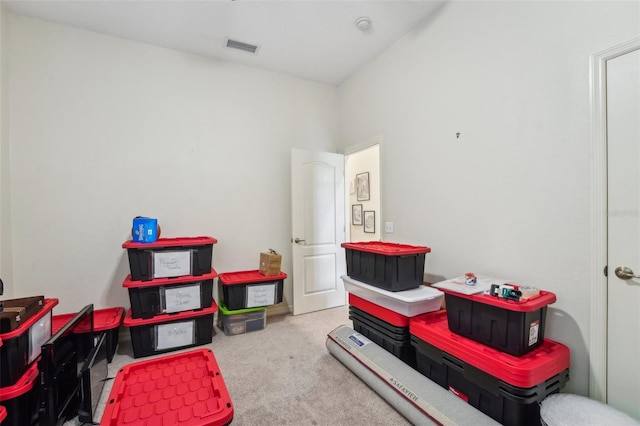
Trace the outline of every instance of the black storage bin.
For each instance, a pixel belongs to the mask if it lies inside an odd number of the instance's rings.
[[[124,326],[129,327],[131,336],[134,358],[143,357],[211,343],[215,331],[213,325],[214,314],[218,311],[216,303],[212,303],[211,307],[205,309],[160,315],[149,319],[133,319],[131,315],[131,309],[129,309],[123,322]]]
[[[443,289],[445,293],[445,301],[447,313],[448,326],[451,331],[491,347],[515,356],[520,356],[540,346],[543,342],[546,320],[547,305],[554,302],[556,298],[555,294],[547,291],[541,291],[540,296],[523,302],[513,301],[484,294],[472,295],[466,295]]]
[[[425,255],[432,250],[428,247],[415,246],[393,243],[372,241],[374,242],[350,243],[344,243],[340,245],[345,248],[347,275],[356,280],[393,292],[416,288],[423,284],[424,275]]]
[[[283,272],[274,276],[268,276],[260,274],[258,269],[257,270],[244,271],[221,273],[218,278],[219,300],[225,303],[228,310],[233,311],[248,308],[267,306],[277,304],[283,302],[283,281],[287,278],[287,274]]]
[[[39,377],[38,362],[34,361],[21,377],[13,385],[0,388],[0,405],[6,409],[4,421],[0,416],[0,423],[4,426],[27,426],[35,423],[38,416],[38,407],[41,387]]]
[[[213,268],[209,273],[197,277],[185,276],[174,278],[163,278],[146,281],[132,281],[130,276],[126,277],[122,286],[128,289],[132,313],[132,318],[151,318],[157,315],[211,307],[213,296],[213,281],[217,274]]]
[[[51,337],[52,317],[52,308],[58,304],[58,299],[44,299],[44,304],[37,313],[30,316],[26,321],[22,321],[19,327],[8,333],[0,334],[0,339],[3,343],[0,347],[0,386],[2,388],[13,385],[25,374],[29,367],[40,354],[41,350],[41,344]]]
[[[159,278],[167,278],[191,275],[198,276],[209,273],[212,267],[213,245],[218,242],[215,238],[202,236],[203,237],[171,238],[161,238],[152,243],[140,243],[128,241],[121,246],[127,250],[132,281],[147,281]]]
[[[398,333],[391,332],[387,326],[395,327],[381,320],[371,320],[362,315],[358,312],[357,308],[350,307],[349,317],[353,322],[353,326],[354,330],[366,337],[413,368],[415,368],[416,363],[415,348],[411,345],[408,327],[406,327],[406,332]],[[380,323],[385,323],[383,327]]]

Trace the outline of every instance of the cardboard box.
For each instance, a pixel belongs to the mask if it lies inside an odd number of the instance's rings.
[[[260,254],[260,258],[259,273],[268,276],[272,276],[279,275],[281,270],[281,255],[271,249],[270,252],[263,252]]]

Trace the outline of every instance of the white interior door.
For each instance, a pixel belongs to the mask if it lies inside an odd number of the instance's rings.
[[[345,301],[344,285],[340,277],[345,273],[346,265],[344,250],[340,245],[345,241],[345,213],[344,156],[332,153],[306,151],[294,149],[292,153],[292,239],[293,273],[293,315],[344,305]]]
[[[612,406],[640,420],[640,370],[637,365],[640,358],[640,279],[628,275],[640,275],[640,49],[607,61],[606,79],[607,107],[608,233],[608,290],[607,325],[608,329],[607,352],[607,402]],[[615,270],[620,267],[629,268],[626,275]]]

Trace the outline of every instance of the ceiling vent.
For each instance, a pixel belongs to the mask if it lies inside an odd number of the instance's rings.
[[[228,48],[237,50],[253,54],[256,54],[259,47],[251,44],[238,41],[237,40],[227,39],[226,43],[226,47]]]

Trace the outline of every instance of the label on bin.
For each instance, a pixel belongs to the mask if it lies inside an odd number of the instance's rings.
[[[529,337],[529,346],[531,346],[538,342],[539,328],[540,325],[538,320],[535,321],[530,324]]]
[[[161,350],[181,347],[195,344],[195,323],[194,319],[189,321],[178,322],[166,324],[160,324],[155,326],[156,331],[155,335],[156,339],[155,350]]]
[[[28,363],[32,363],[41,353],[41,346],[52,336],[52,318],[50,312],[30,327],[28,332],[30,341]]]
[[[247,286],[246,293],[246,307],[249,308],[265,306],[272,305],[275,303],[275,298],[276,284],[266,284],[264,285],[257,285]]]
[[[191,275],[191,252],[189,249],[184,251],[175,251],[153,252],[153,277],[156,278],[179,277],[180,276]]]
[[[201,297],[200,284],[183,286],[167,288],[161,288],[161,294],[164,299],[164,313],[174,313],[188,310],[201,309]]]

